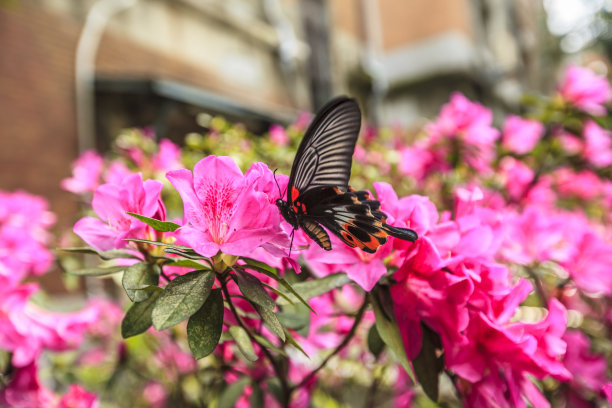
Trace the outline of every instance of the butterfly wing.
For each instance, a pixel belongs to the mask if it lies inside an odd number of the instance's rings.
[[[379,209],[381,203],[372,199],[366,191],[352,191],[344,192],[336,187],[323,186],[314,188],[300,196],[299,201],[308,211],[299,218],[311,224],[321,225],[334,234],[349,246],[358,248],[369,253],[373,253],[387,241],[389,235],[412,241],[416,240],[416,235],[413,230],[393,227],[386,223],[386,216]],[[314,238],[308,230],[304,228],[308,235],[322,247],[327,250],[331,249],[331,245],[322,245],[319,238]]]
[[[311,123],[298,149],[292,167],[288,186],[287,201],[291,204],[302,194],[310,189],[321,186],[332,186],[347,189],[352,163],[352,157],[361,125],[361,112],[355,100],[347,97],[337,97],[324,106]]]

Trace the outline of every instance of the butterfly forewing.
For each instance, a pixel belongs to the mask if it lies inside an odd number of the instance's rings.
[[[352,190],[348,186],[351,170],[352,158],[361,123],[361,114],[357,103],[352,99],[341,97],[333,100],[324,107],[316,116],[306,132],[295,157],[288,184],[287,201],[278,200],[277,204],[286,220],[291,223],[294,229],[301,228],[313,240],[326,251],[332,249],[329,236],[323,227],[337,236],[349,246],[373,253],[391,236],[410,241],[416,240],[416,233],[410,229],[392,227],[386,224],[386,216],[380,209],[380,203],[370,197],[369,192]]]
[[[297,190],[289,189],[288,194],[288,200],[290,204],[297,194],[302,194],[309,189],[319,186],[332,186],[346,189],[349,181],[353,154],[361,124],[361,113],[356,102],[352,99],[343,97],[332,100],[317,115],[308,129],[295,157],[291,172],[289,185]]]

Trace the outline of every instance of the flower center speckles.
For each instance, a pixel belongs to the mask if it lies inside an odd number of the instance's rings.
[[[203,201],[204,219],[213,240],[218,244],[223,244],[226,240],[230,222],[234,213],[234,208],[236,193],[232,187],[231,183],[227,180],[223,180],[208,184],[205,188],[202,195]]]

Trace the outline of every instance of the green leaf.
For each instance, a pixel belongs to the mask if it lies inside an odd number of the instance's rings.
[[[156,230],[162,232],[172,232],[176,230],[182,226],[171,222],[163,221],[158,220],[141,215],[130,212],[126,212],[131,216],[143,222],[151,227]]]
[[[388,316],[384,313],[383,308],[379,300],[381,288],[371,293],[372,303],[375,314],[375,325],[380,337],[387,346],[393,356],[402,366],[410,377],[413,382],[416,383],[415,377],[406,354],[401,335],[394,316]],[[385,295],[390,296],[390,294]]]
[[[275,352],[284,356],[287,357],[287,355],[285,351],[281,349],[276,346],[268,339],[264,337],[257,334],[253,334],[253,336],[257,341],[259,343],[269,349],[275,351]]]
[[[422,346],[420,351],[416,358],[412,362],[416,376],[426,395],[432,400],[437,402],[439,395],[439,377],[444,368],[444,362],[441,351],[442,347],[440,336],[426,325],[421,322],[423,337]]]
[[[286,288],[290,293],[292,295],[312,312],[316,314],[315,310],[311,307],[307,300],[302,297],[294,288],[291,284],[284,279],[280,279],[279,282],[282,286]],[[284,296],[283,298],[291,303],[295,303],[292,298],[288,296]]]
[[[195,252],[196,251],[190,250],[184,250],[178,249],[171,247],[167,248],[164,248],[164,252],[167,253],[175,255],[188,259],[197,261],[200,260],[207,259],[207,258],[200,255]]]
[[[194,314],[204,303],[208,297],[215,279],[215,274],[211,271],[193,271],[181,276],[178,276],[165,287],[164,291],[156,303],[152,313],[153,325],[158,330],[163,330],[179,323]]]
[[[284,326],[295,330],[303,337],[307,337],[308,335],[311,318],[309,309],[308,309],[303,305],[299,303],[296,304],[283,306],[281,311],[277,312],[277,317]]]
[[[145,262],[141,262],[130,266],[125,269],[122,280],[122,284],[128,296],[132,302],[141,302],[147,299],[151,296],[151,292],[142,290],[142,288],[145,288],[149,286],[157,286],[159,282],[159,278],[161,270],[158,265]]]
[[[283,341],[285,341],[285,336],[282,324],[281,324],[276,315],[271,309],[267,309],[256,304],[252,304],[255,309],[259,314],[262,318],[267,327]]]
[[[250,361],[255,361],[259,358],[255,353],[253,346],[249,337],[246,331],[242,327],[238,326],[232,326],[228,329],[230,333],[234,339],[238,348],[245,358]]]
[[[194,358],[200,359],[212,353],[219,342],[222,333],[224,312],[223,301],[223,297],[220,289],[213,289],[205,302],[202,306],[189,320],[187,330],[188,342]]]
[[[252,382],[252,393],[250,397],[249,404],[250,408],[264,408],[264,396],[263,392],[258,383],[254,382]]]
[[[258,271],[264,270],[269,273],[276,275],[277,275],[277,273],[276,269],[270,266],[263,262],[250,258],[244,257],[239,258],[241,259],[250,267]]]
[[[249,267],[277,281],[291,293],[293,297],[286,295],[282,296],[284,299],[283,304],[291,303],[295,303],[299,301],[309,308],[312,312],[316,314],[316,313],[304,298],[283,278],[280,277],[268,269],[255,267],[251,265]],[[237,265],[233,268],[243,270],[244,266]]]
[[[302,348],[299,344],[293,337],[289,331],[285,330],[285,334],[287,339],[287,342],[297,349],[305,356],[310,359],[310,357],[308,355]]]
[[[122,239],[125,241],[131,242],[142,243],[160,246],[182,250],[191,250],[191,248],[186,246],[166,243],[165,242],[148,240],[143,239],[127,238]]]
[[[120,258],[137,259],[141,259],[138,255],[125,251],[120,250],[98,251],[89,247],[81,247],[79,248],[59,248],[56,250],[60,251],[74,253],[91,254],[99,256],[102,260],[108,260]]]
[[[385,344],[381,338],[376,327],[376,323],[370,327],[368,334],[367,341],[368,347],[371,353],[376,357],[378,357],[385,347]]]
[[[223,390],[219,399],[217,407],[220,408],[233,408],[240,397],[243,393],[245,388],[249,384],[250,380],[248,377],[242,377],[231,384]]]
[[[330,275],[323,278],[301,282],[290,285],[293,289],[292,296],[294,291],[300,295],[304,299],[309,299],[321,295],[350,282],[350,280],[345,273],[339,273]],[[283,299],[278,299],[277,302],[280,305],[288,303]],[[299,300],[297,296],[295,300]],[[290,299],[291,295],[289,295]]]
[[[265,309],[272,311],[275,307],[275,303],[263,286],[259,279],[248,273],[237,270],[235,275],[231,275],[236,282],[242,294],[249,300]]]
[[[109,266],[111,267],[106,267],[88,268],[76,270],[69,272],[71,274],[81,276],[101,276],[108,275],[124,271],[128,266]]]
[[[206,270],[210,269],[207,265],[188,259],[184,259],[180,260],[172,261],[164,264],[164,266],[175,266],[192,268],[200,270]]]
[[[124,317],[121,326],[121,333],[123,338],[128,338],[144,332],[152,325],[152,319],[151,315],[156,301],[163,291],[161,288],[158,288],[153,291],[150,297],[142,302],[133,304]]]
[[[263,286],[268,290],[274,293],[278,296],[284,298],[285,298],[285,300],[291,304],[295,304],[294,303],[286,294],[279,290],[264,282],[262,282]]]

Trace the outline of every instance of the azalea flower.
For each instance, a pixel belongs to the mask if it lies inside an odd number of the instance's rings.
[[[0,390],[0,405],[9,407],[30,408],[50,407],[54,406],[56,399],[52,392],[48,389],[39,381],[37,373],[38,369],[36,362],[33,362],[26,366],[16,368],[8,385]]]
[[[126,213],[131,212],[152,218],[165,219],[165,209],[160,198],[160,193],[163,186],[161,182],[153,180],[147,180],[143,182],[141,173],[129,175],[121,184],[104,184],[96,189],[92,202],[93,210],[99,218],[85,217],[79,220],[75,225],[73,230],[78,235],[88,244],[96,249],[104,251],[112,249],[125,247],[128,243],[124,238],[131,238],[150,239],[146,232],[151,229],[145,224]]]
[[[220,252],[233,255],[248,255],[257,248],[269,243],[281,242],[287,236],[280,227],[280,213],[272,201],[279,197],[276,187],[273,183],[273,174],[264,164],[256,164],[244,175],[233,160],[228,157],[209,156],[196,163],[193,172],[184,169],[167,172],[167,177],[183,199],[185,225],[176,231],[177,237],[203,256],[212,256]]]
[[[568,347],[563,361],[567,369],[572,373],[573,377],[571,383],[576,392],[587,390],[594,392],[599,392],[608,382],[606,373],[607,367],[607,363],[605,356],[597,354],[591,352],[591,345],[589,339],[585,334],[578,330],[571,330],[566,332],[563,338]]]
[[[270,127],[269,132],[270,141],[274,144],[278,146],[286,146],[289,144],[290,140],[286,132],[284,127],[275,124]]]
[[[455,92],[451,96],[450,101],[443,106],[437,119],[426,126],[425,131],[430,137],[430,146],[436,145],[436,149],[442,149],[439,151],[445,155],[449,153],[448,139],[455,139],[464,144],[462,158],[477,171],[488,171],[495,154],[494,145],[499,136],[499,131],[491,126],[493,116],[489,109],[478,103],[469,101],[462,93]]]
[[[612,92],[607,78],[598,76],[592,71],[586,68],[571,65],[566,70],[559,88],[559,92],[563,99],[577,108],[593,115],[601,116],[606,114],[606,110],[604,106],[612,98]]]
[[[509,150],[517,154],[524,154],[530,152],[536,145],[544,133],[544,125],[538,121],[529,119],[524,119],[514,115],[509,115],[506,119],[503,130],[503,146]]]
[[[58,403],[57,408],[95,408],[99,407],[99,402],[96,394],[88,392],[84,388],[77,384],[75,384],[70,386],[67,393],[63,395]]]
[[[29,284],[6,289],[0,292],[0,347],[12,352],[12,364],[19,367],[23,367],[33,362],[43,350],[50,350],[61,351],[77,347],[83,340],[84,333],[98,320],[102,310],[99,304],[93,304],[76,313],[70,314],[57,314],[48,312],[28,303],[32,295],[38,291],[38,286],[34,284]]]
[[[585,123],[583,131],[585,142],[583,154],[584,158],[596,167],[605,167],[612,164],[612,133],[599,127],[594,121],[590,120]]]
[[[73,174],[71,178],[62,179],[61,186],[64,190],[77,194],[92,193],[99,185],[104,166],[103,158],[94,150],[87,150],[81,154],[73,164],[72,167]]]
[[[151,160],[154,171],[161,172],[178,169],[183,167],[181,161],[181,150],[179,146],[167,139],[162,139],[159,144],[159,149],[153,156]]]

